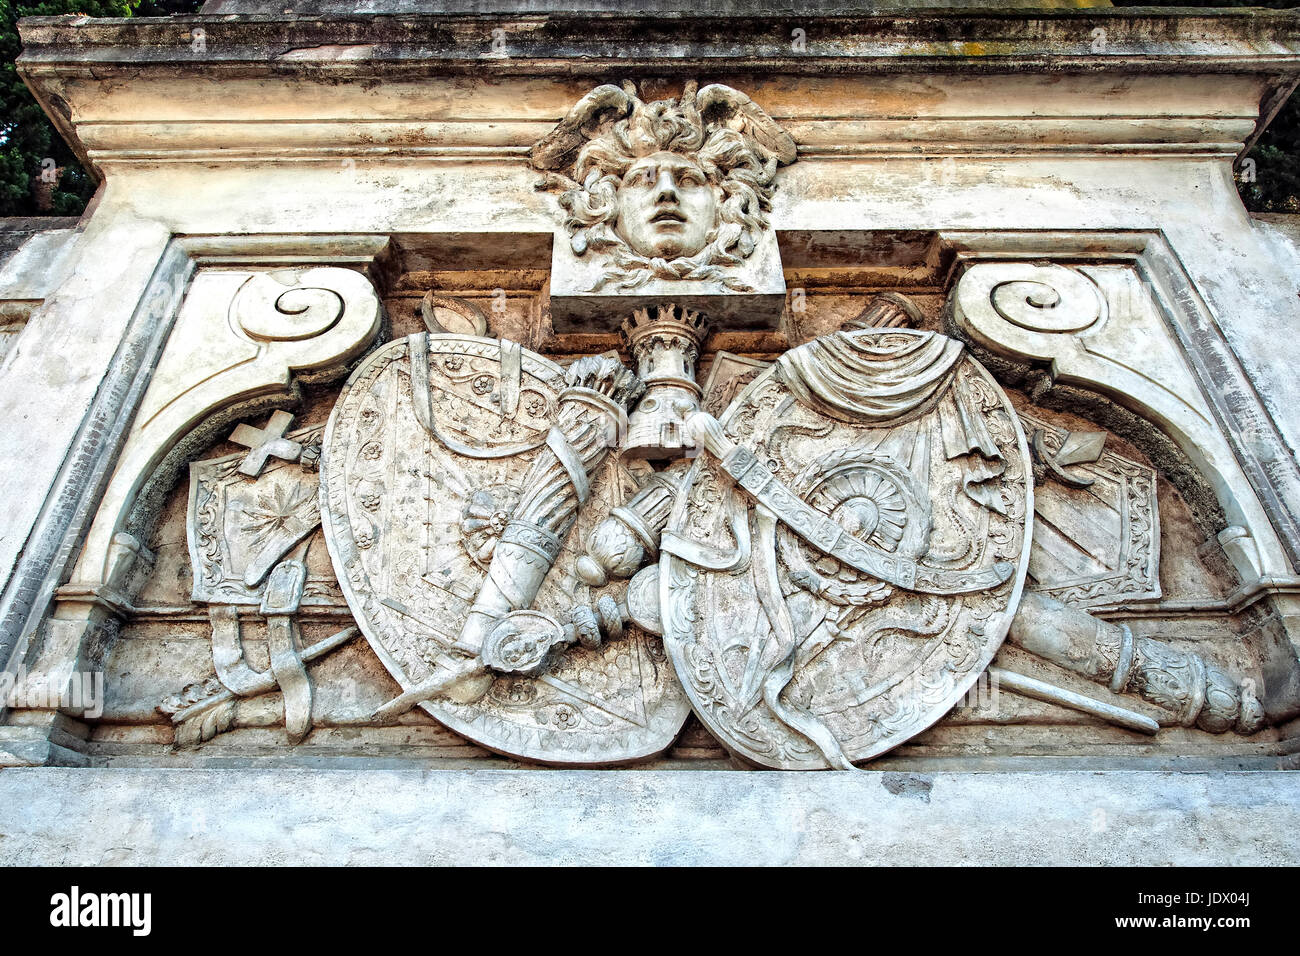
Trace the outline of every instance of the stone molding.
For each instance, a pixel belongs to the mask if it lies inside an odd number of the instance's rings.
[[[813,11],[765,17],[746,12],[727,18],[707,9],[686,10],[670,18],[651,12],[617,12],[595,17],[590,11],[511,14],[477,13],[356,14],[344,20],[279,14],[250,16],[200,15],[124,20],[69,16],[24,18],[21,33],[26,50],[19,62],[28,76],[55,68],[88,70],[94,61],[121,63],[124,52],[133,67],[193,66],[205,62],[271,73],[273,62],[325,66],[335,75],[395,67],[427,72],[430,66],[479,70],[487,63],[500,73],[574,73],[573,60],[590,60],[579,68],[585,76],[608,72],[607,43],[620,42],[620,68],[630,72],[665,63],[726,68],[741,64],[747,72],[823,72],[830,65],[861,72],[1003,72],[1028,69],[1053,72],[1092,72],[1101,65],[1139,72],[1294,72],[1297,47],[1294,12],[1284,10],[1172,12],[1095,9],[1077,10],[912,12],[904,15],[824,15]],[[491,29],[499,27],[516,38],[515,50],[493,51]],[[806,49],[792,50],[790,27],[806,29]],[[191,40],[196,26],[205,29],[206,49],[194,50]],[[1097,45],[1093,30],[1106,29],[1106,44]],[[984,56],[979,46],[998,48],[997,57]]]
[[[193,163],[393,163],[413,160],[522,163],[528,150],[568,109],[571,77],[610,79],[607,49],[621,50],[617,78],[667,75],[702,79],[741,71],[750,75],[816,75],[822,83],[869,79],[871,90],[853,97],[856,108],[801,116],[749,85],[800,145],[802,158],[1073,154],[1229,157],[1239,154],[1294,87],[1300,60],[1294,14],[1282,11],[1184,16],[1077,10],[1018,15],[980,12],[867,17],[796,16],[719,21],[713,16],[609,14],[355,16],[345,19],[198,16],[120,21],[70,18],[26,18],[18,68],[55,123],[93,172],[114,164]],[[989,104],[1024,92],[1026,81],[1059,85],[1064,77],[1071,94],[1040,85],[1041,108],[1032,115],[989,115]],[[503,91],[494,103],[466,86],[439,84],[469,72]],[[231,92],[225,104],[182,92],[215,81]],[[350,106],[346,86],[378,78],[384,85]],[[915,92],[919,77],[949,91],[934,101]],[[304,97],[303,85],[330,85],[329,96]],[[792,30],[803,30],[806,41],[798,53],[790,45]],[[1125,76],[1128,92],[1116,94],[1115,77]],[[129,87],[113,79],[120,70],[130,72]],[[166,120],[157,119],[160,98],[168,102]],[[504,38],[504,53],[494,47],[494,29]],[[232,92],[256,84],[256,96]],[[961,93],[975,82],[981,95]],[[509,90],[524,79],[528,90]]]
[[[1300,813],[1291,772],[1188,772],[1083,771],[802,774],[796,772],[483,770],[160,769],[7,769],[0,777],[0,861],[7,865],[242,865],[273,860],[329,865],[420,864],[781,865],[1294,865],[1300,862]]]
[[[164,252],[132,315],[110,366],[79,429],[23,551],[0,597],[0,667],[8,668],[12,662],[23,658],[28,640],[48,610],[56,588],[65,577],[96,514],[107,482],[125,442],[135,415],[169,335],[193,269],[189,259],[174,241]]]

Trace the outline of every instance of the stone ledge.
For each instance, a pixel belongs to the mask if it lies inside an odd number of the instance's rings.
[[[718,864],[751,865],[880,864],[1280,865],[1300,863],[1300,776],[1284,772],[1211,773],[1105,772],[807,774],[748,772],[601,771],[91,770],[38,768],[0,770],[0,865],[31,865],[304,863],[309,864]]]
[[[377,13],[398,14],[427,13],[516,15],[554,13],[678,13],[734,16],[777,15],[859,15],[891,12],[912,13],[923,10],[946,12],[975,9],[1030,10],[1109,7],[1109,0],[1057,0],[1056,4],[1042,0],[948,0],[922,4],[912,0],[715,0],[206,0],[201,12],[213,15],[247,14],[344,15]]]
[[[609,12],[355,14],[332,16],[280,14],[196,15],[150,18],[27,17],[18,25],[24,51],[17,61],[20,75],[104,76],[107,69],[260,75],[326,73],[331,77],[459,72],[569,76],[621,74],[649,70],[742,70],[748,73],[1071,73],[1123,72],[1164,74],[1259,73],[1293,78],[1300,66],[1300,16],[1293,10],[1131,11],[1093,8],[1056,10],[968,10],[898,14],[717,15],[701,9],[671,13],[618,10]],[[792,46],[792,30],[803,30],[800,48]]]

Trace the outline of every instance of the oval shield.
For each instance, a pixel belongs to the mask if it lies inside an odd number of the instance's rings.
[[[535,460],[548,454],[582,466],[571,446],[556,439],[566,375],[558,365],[513,343],[465,335],[420,335],[390,343],[370,356],[353,373],[333,411],[326,430],[321,461],[321,512],[331,558],[348,603],[374,651],[405,692],[421,686],[451,655],[464,662],[463,632],[498,550],[511,549],[533,563],[537,592],[482,644],[482,660],[509,666],[517,657],[595,597],[574,571],[576,543],[636,486],[615,456],[607,456],[590,476],[575,478],[585,501],[566,537],[517,534],[516,511]],[[513,674],[488,669],[419,705],[444,725],[492,750],[520,758],[565,765],[598,765],[639,759],[659,753],[673,741],[690,709],[667,664],[660,640],[630,626],[605,641],[584,640]],[[518,575],[499,581],[504,589],[519,587]],[[597,405],[600,396],[576,389]],[[537,565],[541,553],[551,564]]]
[[[1028,561],[1032,486],[1027,444],[1011,405],[997,382],[954,341],[928,331],[870,329],[826,336],[789,352],[742,391],[719,421],[699,414],[691,426],[707,450],[693,463],[661,541],[660,588],[665,647],[698,716],[727,747],[750,761],[777,769],[845,768],[886,751],[933,724],[964,696],[1002,644],[1021,593]]]

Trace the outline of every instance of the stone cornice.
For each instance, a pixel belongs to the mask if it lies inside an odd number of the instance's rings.
[[[105,68],[205,71],[275,74],[318,71],[343,75],[424,74],[472,70],[476,73],[598,75],[615,66],[621,70],[735,70],[790,73],[1064,72],[1259,73],[1300,75],[1300,16],[1293,11],[1225,10],[1194,14],[1087,9],[1027,12],[1022,10],[870,16],[728,16],[705,12],[634,15],[618,13],[352,15],[322,18],[251,15],[219,15],[119,20],[78,17],[26,18],[19,25],[25,49],[18,62],[24,76],[101,74]],[[494,30],[504,30],[505,53],[493,50]],[[792,31],[804,30],[802,50],[793,49]],[[194,29],[203,30],[202,50],[194,49]]]
[[[1189,15],[1086,9],[1032,12],[1014,10],[866,16],[728,16],[711,13],[412,14],[317,17],[218,15],[124,20],[69,17],[24,19],[18,69],[67,140],[97,175],[115,163],[386,162],[411,159],[523,162],[525,151],[568,109],[578,85],[627,79],[745,76],[750,86],[791,77],[844,86],[834,107],[812,113],[795,103],[781,116],[807,158],[1066,153],[1231,156],[1246,148],[1300,79],[1300,13],[1228,10]],[[934,86],[938,101],[910,95],[904,85]],[[893,100],[859,95],[895,86]],[[1046,89],[1059,76],[1071,88]],[[990,84],[972,99],[971,83]]]

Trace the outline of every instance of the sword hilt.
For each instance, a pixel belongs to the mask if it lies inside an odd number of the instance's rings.
[[[630,617],[625,603],[615,601],[611,596],[603,596],[593,605],[576,605],[571,614],[571,623],[563,625],[545,613],[529,610],[515,611],[502,617],[490,633],[478,655],[456,659],[446,654],[440,661],[442,670],[375,710],[371,717],[381,723],[390,723],[420,703],[441,696],[452,696],[459,691],[467,691],[469,683],[477,681],[482,693],[486,693],[493,674],[516,674],[529,677],[540,676],[550,669],[559,652],[576,642],[589,649],[599,648],[604,641],[622,637]]]

